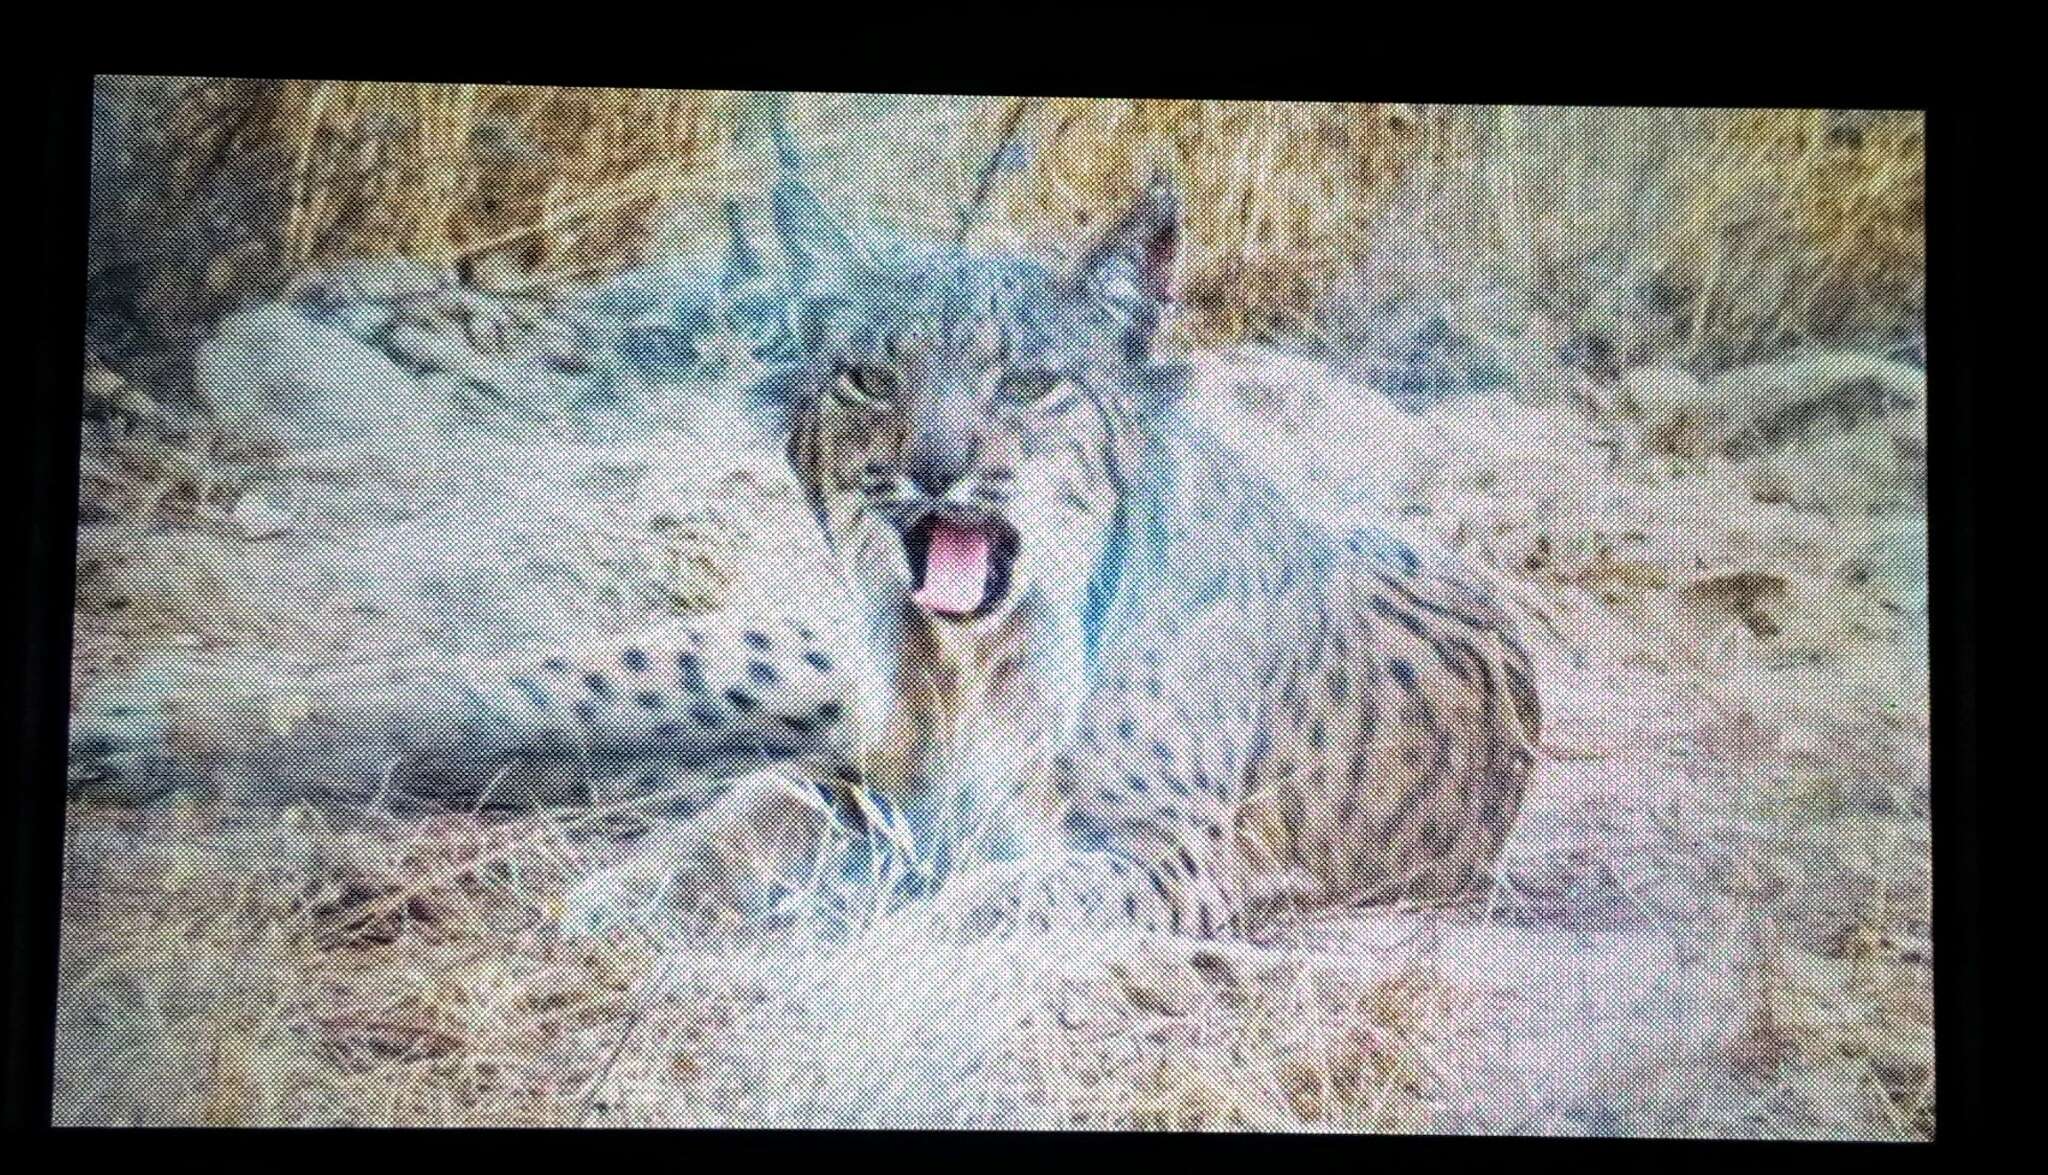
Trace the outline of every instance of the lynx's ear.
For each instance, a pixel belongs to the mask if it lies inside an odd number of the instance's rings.
[[[1156,171],[1132,205],[1106,228],[1081,258],[1074,279],[1078,287],[1121,324],[1126,355],[1134,362],[1146,356],[1163,317],[1177,307],[1180,299],[1179,275],[1182,227],[1180,202],[1173,183],[1163,170]]]
[[[801,179],[786,173],[772,189],[770,201],[772,221],[778,241],[790,263],[794,283],[800,289],[804,281],[821,272],[842,271],[855,266],[865,258],[848,230],[829,212]]]
[[[821,274],[841,274],[858,267],[866,255],[847,228],[829,212],[802,178],[802,162],[787,123],[787,95],[776,94],[766,97],[769,130],[777,153],[778,177],[770,195],[771,218],[778,242],[790,265],[790,281],[793,291],[801,295],[811,280]]]

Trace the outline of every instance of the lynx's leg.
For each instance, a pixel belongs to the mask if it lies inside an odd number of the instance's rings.
[[[972,938],[996,928],[968,907],[995,902],[1006,917],[1022,909],[1016,896],[1036,886],[1041,892],[1037,910],[1052,904],[1106,904],[1085,881],[1085,863],[1053,854],[1040,861],[961,862],[959,843],[928,802],[903,803],[859,784],[843,760],[806,759],[739,777],[730,791],[694,818],[634,850],[632,860],[589,877],[565,901],[565,927],[595,933],[624,921],[656,933],[748,929],[776,911],[784,898],[801,894],[828,933],[852,932],[938,894],[937,919]],[[1126,862],[1104,859],[1098,873],[1129,872]]]
[[[1052,758],[1050,776],[1054,820],[1077,867],[1108,890],[1110,911],[1137,929],[1210,939],[1241,934],[1240,910],[1231,885],[1237,853],[1233,815],[1245,761],[1244,731],[1254,719],[1256,686],[1268,663],[1243,609],[1222,605],[1177,631],[1140,632],[1134,656],[1105,672],[1083,706],[1070,744]]]
[[[741,928],[759,922],[785,896],[819,884],[835,837],[843,833],[830,793],[808,770],[793,767],[769,769],[738,777],[722,797],[691,820],[636,847],[630,861],[592,874],[565,895],[562,926],[575,933],[600,933],[624,923],[655,933]]]
[[[1236,933],[1237,909],[1222,884],[1228,833],[1227,787],[1204,770],[1180,727],[1128,717],[1122,707],[1140,703],[1113,688],[1092,699],[1075,753],[1058,755],[1053,762],[1054,787],[1066,804],[1060,822],[1071,860],[1068,872],[1103,891],[1111,914],[1140,929],[1208,938]]]
[[[1175,900],[1188,903],[1185,893],[1174,899],[1153,886],[1153,874],[1120,853],[1101,851],[1044,852],[984,865],[956,876],[932,901],[932,925],[944,938],[965,942],[1009,939],[1053,932],[1110,931],[1126,938],[1131,930],[1170,932]]]
[[[204,786],[234,779],[254,800],[280,802],[319,797],[409,799],[452,805],[584,802],[590,778],[636,763],[656,763],[719,775],[828,750],[844,725],[849,678],[801,625],[715,618],[663,625],[629,637],[592,641],[577,649],[490,664],[439,665],[404,677],[348,675],[310,683],[268,683],[258,670],[198,672],[170,658],[82,698],[73,722],[70,777],[76,793],[144,799],[181,782]],[[506,787],[507,771],[523,776]]]

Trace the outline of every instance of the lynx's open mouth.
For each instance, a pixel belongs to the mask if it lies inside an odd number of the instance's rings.
[[[933,616],[954,620],[968,620],[990,613],[1002,603],[1010,588],[1012,571],[1020,545],[1018,533],[1007,522],[985,515],[943,511],[928,515],[902,532],[905,551],[912,576],[912,599]]]

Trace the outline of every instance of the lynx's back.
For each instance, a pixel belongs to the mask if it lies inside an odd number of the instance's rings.
[[[1065,825],[1083,843],[1141,840],[1160,865],[1163,928],[1271,918],[1283,908],[1449,901],[1471,891],[1489,870],[1515,818],[1531,768],[1539,715],[1529,662],[1514,623],[1469,568],[1446,556],[1430,560],[1383,530],[1336,534],[1303,515],[1228,445],[1178,414],[1163,414],[1148,433],[1146,459],[1125,503],[1133,518],[1116,594],[1101,609],[1090,640],[1098,663],[1072,746],[1055,761],[1056,789],[1070,804]]]

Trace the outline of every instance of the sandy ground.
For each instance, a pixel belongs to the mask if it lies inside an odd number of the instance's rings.
[[[565,886],[625,850],[561,812],[510,821],[295,809],[284,818],[198,802],[139,811],[74,804],[66,891],[57,1119],[65,1122],[562,1123],[1351,1129],[1586,1134],[1919,1138],[1932,1132],[1925,653],[1911,576],[1886,578],[1894,524],[1757,503],[1741,466],[1673,466],[1571,404],[1469,396],[1414,415],[1305,361],[1251,351],[1207,356],[1191,406],[1320,514],[1383,519],[1468,552],[1526,601],[1547,711],[1546,758],[1489,900],[1466,910],[1358,915],[1293,929],[1265,948],[1040,940],[954,947],[911,914],[834,947],[794,940],[730,947],[562,939],[550,921]],[[87,546],[108,564],[81,592],[80,687],[153,651],[229,664],[254,656],[282,694],[309,675],[524,647],[562,632],[619,629],[666,608],[723,605],[830,617],[830,594],[791,598],[783,584],[823,573],[822,555],[772,451],[736,449],[737,420],[690,408],[659,430],[573,442],[431,421],[290,459],[270,483],[290,529],[262,542],[198,527]],[[163,602],[158,612],[96,607],[110,595]]]

